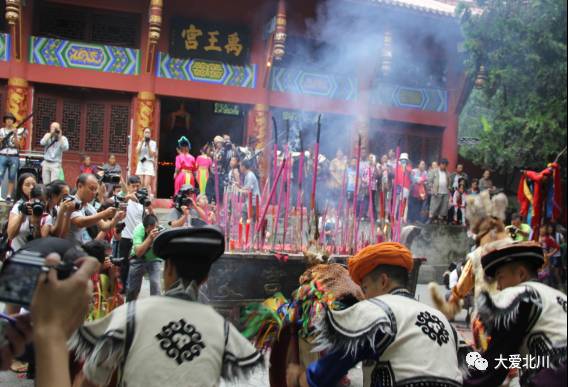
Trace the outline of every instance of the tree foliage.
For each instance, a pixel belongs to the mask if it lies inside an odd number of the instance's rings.
[[[541,169],[549,162],[566,146],[567,104],[566,82],[567,78],[567,9],[566,0],[478,0],[475,9],[463,4],[458,7],[461,17],[467,55],[466,72],[474,80],[481,64],[486,68],[488,78],[482,90],[473,90],[460,118],[460,135],[477,137],[481,140],[475,145],[461,147],[460,153],[477,164],[493,168],[500,172],[509,173],[515,168]]]

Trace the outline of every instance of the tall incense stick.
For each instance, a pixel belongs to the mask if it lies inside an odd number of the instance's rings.
[[[299,217],[299,238],[300,250],[302,250],[303,242],[303,205],[302,200],[303,194],[303,179],[304,159],[305,157],[301,130],[299,130],[298,135],[299,135],[300,153],[299,159],[298,178],[298,188],[296,206],[296,211],[300,210]]]
[[[291,181],[292,163],[292,159],[290,154],[289,143],[290,128],[290,124],[289,120],[286,120],[286,137],[285,152],[284,156],[287,164],[286,173],[284,181],[286,185],[285,201],[284,206],[284,225],[282,243],[282,250],[285,250],[285,245],[287,233],[289,216],[290,198]]]
[[[277,178],[276,177],[277,170],[277,166],[278,160],[277,162],[278,154],[277,156],[278,150],[278,130],[276,120],[273,115],[272,117],[273,127],[274,138],[273,149],[273,179]]]
[[[280,214],[282,206],[284,199],[283,197],[284,193],[284,188],[286,184],[287,168],[287,160],[284,156],[283,161],[284,168],[283,173],[284,177],[281,179],[277,202],[278,201],[277,207],[276,214],[273,220],[273,229],[272,250],[274,250],[276,242],[279,225]]]
[[[316,140],[314,152],[313,167],[312,186],[310,206],[312,210],[315,209],[316,190],[317,176],[318,171],[319,151],[320,140],[321,128],[321,113],[318,117],[317,125]]]
[[[268,208],[276,190],[278,182],[279,179],[282,174],[283,170],[285,166],[285,162],[283,159],[283,161],[277,172],[276,177],[272,185],[269,196],[266,201],[264,205],[264,207],[262,211],[259,223],[256,225],[257,229],[260,229],[260,224],[265,221],[264,220],[266,216],[268,209]]]
[[[359,187],[359,179],[360,175],[359,171],[361,158],[361,144],[362,140],[360,134],[358,134],[357,157],[355,182],[353,200],[353,238],[348,241],[354,243],[355,249],[357,242],[357,231],[359,219],[359,215],[357,210]]]

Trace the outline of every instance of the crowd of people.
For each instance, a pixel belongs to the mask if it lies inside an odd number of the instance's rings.
[[[235,192],[260,197],[258,177],[259,153],[253,149],[234,146],[228,136],[215,136],[211,145],[202,148],[197,159],[191,153],[191,142],[183,136],[179,140],[173,181],[175,192],[167,229],[161,226],[152,205],[152,190],[157,149],[149,128],[136,148],[138,164],[134,175],[125,177],[113,154],[98,168],[84,155],[77,180],[71,184],[62,179],[61,160],[68,143],[56,121],[41,140],[46,151],[41,182],[35,174],[25,173],[18,175],[2,242],[2,256],[9,264],[22,254],[37,251],[47,258],[31,303],[7,302],[5,314],[0,315],[0,357],[2,370],[10,367],[13,357],[24,353],[25,344],[33,340],[35,355],[28,370],[39,386],[68,386],[73,379],[86,385],[107,385],[116,375],[130,385],[155,385],[165,380],[180,386],[191,377],[199,385],[213,385],[221,378],[246,377],[254,368],[263,366],[263,354],[212,309],[197,303],[198,288],[206,279],[211,265],[224,251],[225,237],[218,227],[217,203]],[[517,337],[528,336],[533,328],[510,309],[520,303],[548,329],[543,331],[553,347],[546,354],[553,358],[555,372],[566,365],[556,347],[565,343],[565,324],[561,334],[556,314],[566,313],[566,296],[552,289],[565,286],[565,233],[548,225],[540,228],[539,244],[530,241],[533,230],[515,213],[508,228],[499,228],[497,218],[465,219],[466,196],[485,198],[498,195],[487,170],[482,178],[470,180],[460,164],[450,175],[447,159],[431,163],[429,169],[423,159],[413,169],[408,154],[390,151],[379,160],[371,153],[358,162],[338,151],[332,161],[320,156],[320,201],[335,202],[345,191],[346,200],[356,202],[359,216],[385,220],[395,210],[410,223],[431,223],[450,222],[467,225],[476,236],[478,250],[484,239],[503,234],[502,245],[478,252],[478,263],[503,291],[487,309],[477,310],[486,327],[493,327],[511,342],[495,341],[480,349],[492,364],[495,351],[537,353],[536,347],[519,347]],[[417,380],[427,386],[484,385],[505,379],[506,373],[494,371],[461,373],[460,366],[460,341],[445,313],[415,301],[405,289],[413,263],[410,251],[400,243],[388,242],[365,246],[348,261],[348,276],[368,301],[338,306],[333,300],[318,312],[302,314],[323,321],[318,325],[320,354],[311,365],[290,361],[283,372],[289,386],[329,386],[340,382],[348,370],[361,361],[383,380]],[[52,269],[63,261],[72,261],[77,270],[65,280]],[[256,201],[250,199],[239,214],[248,228],[256,210]],[[515,341],[496,317],[510,312]],[[151,296],[166,295],[138,300],[144,276],[148,275]],[[452,294],[459,293],[462,265],[451,276]],[[69,371],[68,341],[80,360]],[[535,373],[526,377],[551,385],[549,375]],[[310,179],[310,156],[307,152],[304,177]],[[499,231],[485,232],[479,228],[486,222]],[[534,300],[553,297],[559,302],[542,304]],[[148,358],[160,367],[145,367]],[[384,360],[390,362],[390,369],[383,369]]]
[[[9,215],[2,231],[2,258],[16,254],[31,240],[50,237],[62,238],[89,251],[96,251],[100,262],[104,267],[104,287],[101,292],[108,300],[102,299],[96,315],[102,316],[118,303],[113,301],[123,296],[129,301],[137,298],[145,274],[149,275],[151,295],[161,294],[160,281],[161,260],[152,249],[153,240],[164,227],[160,226],[152,205],[152,190],[157,152],[156,142],[150,138],[151,131],[148,127],[136,148],[138,161],[135,175],[125,177],[115,155],[111,154],[102,166],[94,165],[88,155],[82,156],[79,176],[75,182],[70,183],[62,179],[62,155],[68,148],[68,141],[63,134],[59,123],[53,122],[41,141],[45,149],[41,180],[32,173],[23,173],[18,176]],[[203,147],[199,156],[195,159],[189,152],[191,145],[186,137],[179,138],[174,178],[175,190],[167,225],[171,229],[217,223],[215,177],[219,189],[231,192],[252,192],[259,196],[258,178],[251,170],[255,164],[246,149],[239,150],[227,135],[215,137],[212,145]],[[13,117],[4,117],[8,126],[14,123]]]
[[[389,216],[390,211],[398,206],[391,207],[392,195],[400,196],[404,202],[401,214],[408,224],[427,223],[448,223],[465,225],[465,216],[466,196],[475,195],[484,190],[497,191],[491,182],[491,172],[487,169],[480,179],[471,179],[464,171],[463,164],[457,164],[454,172],[448,172],[448,160],[432,161],[428,167],[425,160],[420,160],[414,165],[410,162],[408,153],[401,153],[397,162],[394,150],[390,150],[378,160],[375,155],[371,154],[359,163],[359,206],[362,218],[367,216],[367,208],[372,209],[374,218],[378,220]],[[328,186],[331,198],[337,196],[341,188],[344,171],[347,179],[347,199],[352,201],[355,187],[357,161],[353,156],[350,160],[339,149],[335,157],[329,164]],[[483,189],[479,186],[483,182]],[[397,204],[401,200],[396,198]],[[326,174],[326,168],[322,172]]]

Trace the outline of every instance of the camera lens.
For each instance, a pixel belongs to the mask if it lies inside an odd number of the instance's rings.
[[[41,216],[43,214],[44,210],[44,206],[42,202],[38,200],[37,200],[32,203],[32,214],[37,217]]]

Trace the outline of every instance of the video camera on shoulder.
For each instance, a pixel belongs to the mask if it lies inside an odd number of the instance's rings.
[[[0,272],[0,301],[25,306],[30,306],[39,276],[42,272],[48,272],[51,268],[44,265],[44,255],[38,252],[21,249],[9,259],[5,261]],[[77,268],[72,262],[63,262],[54,267],[57,271],[57,277],[61,280],[69,277]]]
[[[143,205],[144,207],[148,207],[151,205],[151,201],[149,198],[149,194],[147,188],[141,188],[136,191],[135,195],[139,203]]]

